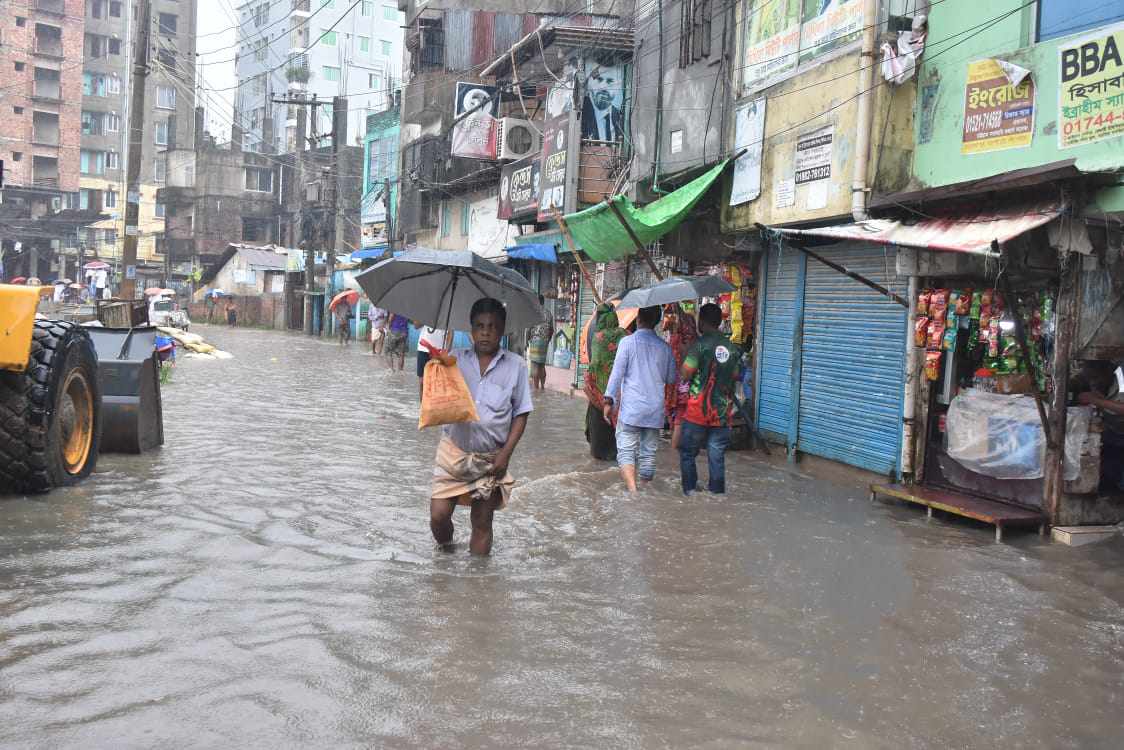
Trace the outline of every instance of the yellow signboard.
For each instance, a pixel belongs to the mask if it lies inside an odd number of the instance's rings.
[[[1089,144],[1124,135],[1124,25],[1119,25],[1063,45],[1059,49],[1060,76],[1059,97],[1059,149]]]
[[[1029,146],[1033,138],[1035,94],[1033,82],[1029,74],[1015,86],[996,60],[988,59],[970,63],[968,67],[963,134],[961,153],[975,154]]]

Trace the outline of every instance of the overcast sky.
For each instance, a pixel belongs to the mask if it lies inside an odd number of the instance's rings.
[[[197,49],[201,71],[206,89],[201,92],[198,104],[206,107],[206,128],[221,141],[229,138],[235,90],[217,91],[235,86],[237,82],[233,58],[236,52],[236,40],[237,8],[241,0],[198,0],[198,32]]]

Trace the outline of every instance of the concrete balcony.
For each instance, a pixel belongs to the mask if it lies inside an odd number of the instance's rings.
[[[59,80],[35,80],[33,87],[32,98],[47,101],[61,101],[61,86]]]
[[[33,6],[38,12],[61,16],[65,16],[65,4],[64,0],[33,0]]]
[[[60,39],[52,38],[36,37],[34,43],[33,52],[37,55],[48,57],[61,59],[64,57],[63,46]]]

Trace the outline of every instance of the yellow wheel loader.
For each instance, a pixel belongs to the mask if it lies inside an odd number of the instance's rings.
[[[103,424],[107,425],[105,448],[135,454],[164,442],[157,366],[153,354],[153,329],[112,329],[80,326],[75,322],[35,319],[40,297],[51,289],[0,284],[0,493],[39,493],[79,482],[92,472],[103,444]],[[99,348],[109,349],[99,360]]]

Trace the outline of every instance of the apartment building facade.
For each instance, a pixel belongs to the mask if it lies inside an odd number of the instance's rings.
[[[348,97],[354,116],[349,118],[348,145],[363,145],[364,114],[385,111],[399,76],[398,67],[402,56],[403,16],[392,0],[360,0],[354,4],[348,0],[252,0],[238,7],[240,23],[236,61],[238,84],[235,115],[243,131],[245,150],[284,153],[295,151],[299,117],[311,118],[311,109],[272,102],[291,94],[326,102],[316,113],[317,122],[306,119],[306,132],[326,135],[332,131],[331,100],[337,96]]]
[[[123,0],[85,0],[82,48],[80,189],[73,203],[80,209],[98,210],[106,217],[86,230],[83,241],[88,251],[111,262],[120,258],[123,250],[129,107],[135,39],[140,23],[137,6]],[[145,89],[145,117],[142,150],[138,255],[142,266],[163,264],[164,208],[156,200],[156,191],[166,181],[167,151],[179,145],[194,143],[194,100],[197,0],[152,0],[149,71]]]
[[[26,276],[50,273],[50,252],[60,250],[67,223],[63,217],[53,218],[67,208],[67,195],[76,195],[79,188],[79,110],[75,105],[82,79],[83,0],[7,0],[0,5],[0,81],[0,158],[4,166],[4,181],[0,196],[0,235],[9,272],[18,266]]]

